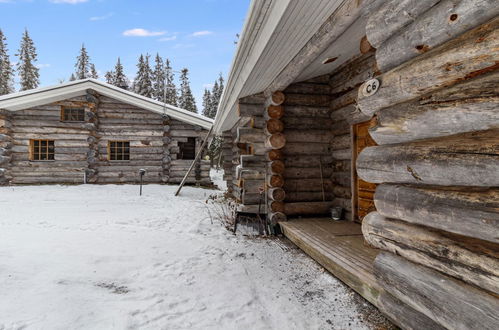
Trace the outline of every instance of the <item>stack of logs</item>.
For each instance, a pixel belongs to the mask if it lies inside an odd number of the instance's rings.
[[[379,77],[382,86],[372,97],[358,93],[358,106],[366,116],[377,115],[377,126],[369,131],[379,146],[366,148],[357,158],[357,172],[362,179],[378,184],[374,198],[377,211],[369,214],[363,221],[363,234],[370,244],[385,251],[376,258],[374,269],[377,280],[386,292],[432,320],[439,326],[451,329],[496,329],[499,322],[499,175],[499,117],[497,109],[499,102],[499,18],[485,21],[499,14],[497,1],[422,1],[408,12],[404,5],[396,6],[397,1],[388,1],[372,14],[367,24],[367,36],[376,49],[377,62],[382,70],[390,70]],[[397,316],[397,307],[385,305],[385,312],[402,322],[403,327],[417,328],[417,321]],[[479,26],[463,34],[468,28]],[[388,14],[395,20],[385,19]]]
[[[13,145],[11,136],[12,132],[11,128],[10,113],[4,110],[0,110],[0,185],[6,184],[10,181],[9,172],[9,166],[11,158],[11,149]]]
[[[162,174],[161,178],[162,182],[167,183],[170,178],[170,166],[172,159],[171,160],[170,149],[171,140],[170,133],[171,128],[170,125],[170,117],[165,114],[162,117],[163,123],[162,121],[163,127],[163,153],[162,166],[161,164],[162,170]]]

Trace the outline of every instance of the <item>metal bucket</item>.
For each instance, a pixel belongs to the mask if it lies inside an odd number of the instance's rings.
[[[339,207],[333,207],[330,209],[331,215],[332,220],[337,221],[342,220],[344,216],[344,210],[342,207],[338,206]]]

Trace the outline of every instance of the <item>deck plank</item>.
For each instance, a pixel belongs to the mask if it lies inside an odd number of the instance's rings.
[[[284,235],[325,268],[342,281],[363,296],[367,300],[376,305],[379,294],[382,290],[376,282],[373,272],[373,264],[378,252],[364,243],[360,224],[348,221],[333,221],[327,218],[299,218],[280,223]]]

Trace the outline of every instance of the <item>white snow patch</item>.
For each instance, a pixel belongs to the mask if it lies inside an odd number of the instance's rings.
[[[0,329],[264,329],[369,329],[359,314],[358,305],[352,299],[353,292],[328,274],[290,244],[282,240],[252,239],[232,235],[219,225],[210,222],[204,200],[215,190],[185,187],[178,198],[173,196],[176,186],[145,185],[143,197],[138,196],[138,185],[96,185],[58,186],[24,186],[0,188]]]

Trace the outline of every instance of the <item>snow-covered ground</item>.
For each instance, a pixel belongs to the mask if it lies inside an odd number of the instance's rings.
[[[82,185],[78,186],[29,186],[0,188],[0,329],[286,329],[371,329],[385,323],[376,312],[351,291],[285,240],[248,238],[233,235],[209,218],[205,201],[214,190],[186,187],[179,197],[173,197],[176,186],[146,185],[143,196],[138,196],[138,185]]]

